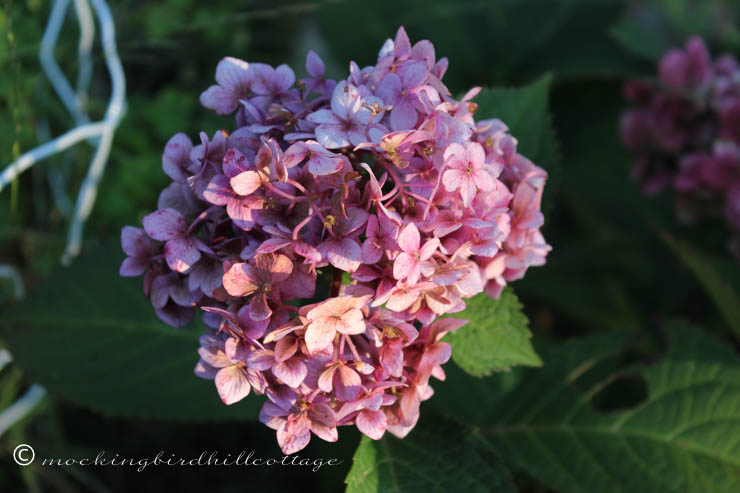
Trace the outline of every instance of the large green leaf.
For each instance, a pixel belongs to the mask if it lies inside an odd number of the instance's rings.
[[[731,349],[684,325],[674,324],[669,326],[673,344],[663,360],[651,366],[634,365],[614,372],[610,356],[618,352],[625,337],[613,334],[597,334],[566,344],[547,359],[547,371],[537,371],[507,396],[491,412],[496,424],[483,431],[499,454],[561,493],[623,492],[636,493],[682,492],[725,493],[740,491],[740,359]],[[646,399],[631,408],[608,412],[598,411],[592,404],[598,397],[609,393],[610,384],[628,376],[644,380],[648,389]]]
[[[106,249],[98,249],[76,260],[72,267],[58,271],[2,320],[2,336],[7,342],[17,362],[34,379],[62,398],[108,415],[184,420],[253,419],[257,417],[260,398],[251,396],[239,403],[227,407],[220,400],[213,382],[202,380],[192,373],[198,358],[197,351],[199,330],[170,328],[157,319],[141,288],[141,279],[122,279],[117,275],[121,257],[115,244]]]
[[[388,435],[376,442],[364,436],[354,456],[352,467],[346,479],[348,493],[423,493],[461,491],[473,493],[495,492],[499,493],[516,492],[508,472],[485,439],[474,431],[452,420],[435,416],[424,416],[418,426],[403,440]]]
[[[528,321],[516,296],[511,289],[507,287],[497,300],[493,300],[484,293],[480,294],[466,302],[467,308],[454,316],[468,320],[467,324],[447,336],[447,340],[452,344],[454,361],[467,372],[476,376],[490,375],[492,372],[509,370],[512,365],[540,366],[542,363],[531,344],[531,333],[528,328]]]
[[[705,254],[701,253],[688,244],[678,240],[664,232],[661,236],[665,242],[687,268],[691,271],[715,304],[724,317],[729,326],[735,331],[736,335],[740,337],[740,298],[730,284],[719,274]]]

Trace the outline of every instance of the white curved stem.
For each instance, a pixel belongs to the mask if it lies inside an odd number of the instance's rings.
[[[108,7],[104,0],[91,0],[92,5],[100,21],[102,45],[112,84],[112,92],[104,121],[106,125],[78,196],[69,231],[67,244],[62,259],[63,264],[68,265],[72,258],[78,255],[81,249],[84,225],[92,210],[95,200],[99,183],[105,169],[111,146],[114,133],[125,110],[125,79],[122,65],[118,56],[115,41],[115,30],[112,16]]]
[[[14,288],[14,294],[17,299],[22,299],[25,295],[25,290],[22,278],[18,270],[14,267],[10,265],[0,265],[0,278],[5,278],[10,279],[13,284]]]
[[[62,151],[85,139],[102,134],[108,123],[102,121],[79,126],[56,138],[37,147],[30,151],[25,153],[3,170],[0,174],[0,191],[14,180],[16,176],[23,172],[39,161],[49,156]]]
[[[46,394],[45,388],[38,384],[33,384],[22,397],[0,413],[0,436],[17,423],[27,416],[30,412]]]
[[[64,150],[84,139],[97,146],[87,173],[80,188],[71,220],[67,244],[61,261],[66,264],[81,251],[84,225],[92,210],[99,186],[110,152],[114,133],[125,111],[125,78],[123,68],[117,52],[113,18],[105,0],[75,0],[75,7],[80,28],[80,38],[78,47],[79,69],[76,94],[52,56],[70,0],[55,0],[50,15],[41,43],[39,58],[43,69],[60,98],[74,118],[78,126],[59,137],[43,144],[21,156],[0,173],[0,191],[20,174],[42,159]],[[91,53],[95,29],[90,4],[97,16],[100,24],[102,46],[111,81],[111,94],[104,119],[91,124],[83,106],[92,71]]]
[[[94,19],[89,4],[87,0],[75,0],[74,4],[80,31],[80,37],[78,47],[78,62],[79,66],[76,89],[77,93],[77,98],[81,107],[85,107],[87,100],[87,94],[92,78],[92,74],[93,64],[91,55],[94,41],[95,29]]]
[[[0,370],[2,370],[7,364],[11,363],[13,359],[11,354],[7,349],[3,348],[1,349],[0,350]]]

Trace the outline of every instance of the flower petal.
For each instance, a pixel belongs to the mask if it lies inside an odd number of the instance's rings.
[[[223,281],[224,289],[232,296],[243,296],[252,293],[257,289],[255,272],[251,265],[244,263],[234,263],[223,276]]]
[[[251,388],[247,378],[246,369],[240,365],[230,365],[218,371],[215,377],[215,382],[218,393],[224,403],[229,405],[239,401],[248,395]]]
[[[279,363],[272,368],[272,373],[287,385],[293,388],[299,387],[305,378],[307,373],[307,366],[298,358],[292,358],[280,363]]]
[[[317,53],[310,49],[307,55],[305,67],[307,72],[310,76],[315,78],[319,78],[323,76],[325,71],[325,67],[324,63]]]
[[[233,93],[217,85],[213,85],[200,94],[200,103],[206,108],[212,110],[218,114],[230,114],[237,108],[238,102]]]
[[[249,305],[249,314],[252,319],[256,321],[260,321],[268,319],[273,313],[268,303],[266,295],[262,292],[257,292],[252,298]]]
[[[285,431],[287,426],[277,431],[277,437],[278,443],[283,453],[287,455],[292,455],[306,447],[310,440],[310,431],[300,435],[291,434]]]
[[[410,254],[402,251],[396,258],[393,265],[393,275],[395,279],[403,279],[410,276],[417,267],[419,262]]]
[[[232,189],[229,181],[226,176],[220,174],[212,177],[203,193],[203,198],[208,202],[215,205],[225,205],[236,198],[236,195]]]
[[[320,109],[313,112],[306,116],[306,120],[313,123],[320,124],[334,124],[339,125],[341,122],[335,114],[331,111],[327,109]]]
[[[165,246],[165,257],[168,265],[174,272],[185,272],[201,258],[201,253],[197,247],[197,243],[195,239],[191,237],[174,238],[168,241]]]
[[[252,351],[248,356],[246,361],[248,368],[260,371],[264,371],[272,368],[275,364],[275,353],[270,350],[263,349],[261,350]]]
[[[308,163],[308,169],[310,173],[321,176],[324,175],[328,175],[337,172],[342,168],[343,164],[341,157],[328,157],[325,155],[317,154],[313,154]]]
[[[331,344],[336,333],[335,327],[322,321],[318,321],[310,324],[307,329],[305,335],[305,341],[309,352],[314,353],[319,351],[325,348]]]
[[[419,251],[420,241],[420,234],[415,224],[412,222],[403,228],[400,233],[398,239],[398,244],[403,251],[411,253]]]
[[[336,427],[329,427],[317,422],[312,422],[311,426],[311,430],[315,435],[324,440],[330,442],[336,442],[338,439],[338,432]]]
[[[348,272],[352,272],[360,266],[362,259],[362,249],[356,240],[348,238],[343,238],[331,241],[327,253],[327,259],[334,267]]]
[[[225,57],[218,63],[215,78],[217,83],[225,89],[234,93],[236,99],[244,97],[251,83],[251,75],[249,71],[249,66],[248,62],[232,57]]]
[[[315,129],[315,133],[317,141],[328,149],[335,149],[350,146],[350,141],[347,131],[343,131],[339,125],[335,124],[322,124]]]
[[[348,311],[342,315],[341,320],[342,323],[337,326],[337,331],[344,334],[353,335],[365,333],[366,325],[364,320],[364,316],[361,310],[355,308]]]
[[[136,257],[126,257],[122,263],[119,270],[119,275],[123,277],[135,277],[139,276],[145,272],[149,264],[149,260],[144,258]]]
[[[146,233],[152,238],[156,240],[165,241],[173,239],[183,235],[186,230],[186,223],[181,213],[174,209],[168,208],[160,209],[145,216],[142,220]]]
[[[362,410],[357,416],[355,421],[358,429],[370,438],[374,440],[379,440],[385,432],[387,422],[385,413],[380,410],[375,411],[367,410]]]
[[[336,396],[340,400],[347,402],[356,398],[362,390],[360,377],[355,371],[344,364],[340,364],[334,376],[333,382]]]
[[[261,179],[259,174],[254,171],[245,171],[230,179],[231,188],[239,195],[244,196],[251,194],[260,188],[261,184]]]

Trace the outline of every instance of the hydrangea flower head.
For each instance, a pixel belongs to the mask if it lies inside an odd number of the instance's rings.
[[[121,268],[122,276],[145,275],[145,291],[160,318],[172,326],[184,326],[199,308],[208,333],[202,337],[195,374],[213,380],[224,404],[232,405],[251,393],[266,396],[259,420],[276,431],[278,443],[287,455],[306,447],[313,435],[328,441],[338,440],[338,427],[352,425],[374,440],[388,432],[404,437],[418,422],[420,403],[432,396],[431,378],[444,379],[443,364],[450,359],[451,347],[442,337],[465,324],[465,319],[439,317],[464,310],[465,300],[484,291],[496,298],[507,283],[521,278],[529,266],[543,264],[550,249],[541,234],[540,198],[548,174],[516,151],[516,141],[499,120],[474,121],[476,88],[457,101],[442,82],[448,60],[437,60],[431,42],[411,43],[402,27],[394,39],[385,41],[375,65],[363,68],[352,62],[346,80],[327,80],[321,58],[311,50],[306,59],[307,78],[297,80],[292,69],[225,58],[216,67],[216,84],[202,92],[201,104],[219,114],[234,114],[235,127],[200,136],[200,145],[177,133],[164,147],[163,169],[174,182],[161,193],[158,210],[143,218],[143,228],[124,227],[121,244],[128,256]]]
[[[740,67],[734,57],[727,54],[713,60],[702,38],[694,37],[687,41],[684,49],[674,49],[665,54],[658,64],[658,77],[656,81],[636,80],[629,81],[624,88],[625,97],[632,106],[621,117],[621,136],[623,144],[637,156],[632,173],[641,183],[646,194],[657,194],[668,185],[676,190],[679,215],[682,219],[692,220],[707,211],[715,215],[723,215],[734,236],[730,248],[740,257],[740,218],[737,198],[740,187]]]

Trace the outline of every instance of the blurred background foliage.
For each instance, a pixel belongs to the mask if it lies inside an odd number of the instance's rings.
[[[352,59],[362,66],[373,63],[381,43],[404,24],[412,40],[431,39],[439,55],[451,59],[445,82],[458,95],[472,86],[518,87],[551,73],[550,111],[559,146],[559,163],[549,163],[550,181],[546,190],[546,238],[554,247],[546,267],[533,269],[514,287],[531,321],[535,344],[542,354],[559,338],[606,329],[637,334],[647,355],[664,347],[667,320],[679,317],[698,323],[721,339],[732,341],[729,325],[691,269],[685,266],[658,234],[665,231],[700,250],[701,264],[731,286],[740,286],[740,267],[727,255],[722,221],[680,226],[673,217],[673,197],[644,198],[629,177],[630,158],[617,139],[618,116],[624,107],[620,89],[625,78],[653,74],[658,56],[693,34],[704,36],[714,53],[740,53],[740,6],[732,0],[595,1],[591,0],[463,0],[291,1],[225,1],[167,0],[156,2],[121,0],[110,4],[116,23],[118,48],[127,76],[128,110],[116,134],[110,160],[87,231],[86,250],[98,244],[115,245],[121,226],[136,223],[156,206],[157,194],[168,182],[161,169],[161,151],[169,136],[181,130],[197,140],[197,133],[231,126],[231,120],[200,108],[198,94],[211,84],[216,64],[224,55],[273,64],[288,63],[301,75],[307,50],[313,48],[326,60],[329,74],[341,78]],[[279,455],[272,431],[256,423],[187,424],[136,419],[107,418],[50,396],[33,414],[0,439],[0,491],[111,491],[153,491],[207,488],[211,491],[277,491],[299,485],[306,491],[341,491],[359,435],[344,431],[339,446],[312,441],[306,456],[343,458],[343,466],[318,472],[260,469],[226,472],[216,469],[133,472],[111,468],[97,470],[17,468],[7,452],[21,441],[50,444],[48,452],[85,455],[105,449],[142,455],[166,449],[188,456],[209,449],[231,450],[254,449],[265,455]],[[35,166],[0,195],[0,262],[18,266],[29,288],[42,286],[56,267],[65,241],[68,210],[91,157],[92,148],[83,143]],[[40,71],[37,54],[51,3],[43,0],[3,0],[0,20],[0,162],[4,166],[20,153],[72,127],[72,121]],[[477,420],[502,393],[516,383],[520,371],[474,380],[449,363],[450,381],[441,385],[429,408]],[[77,26],[68,16],[55,54],[68,77],[76,73]],[[97,50],[89,108],[92,118],[102,117],[110,85],[102,58]],[[15,368],[0,373],[0,409],[12,401],[33,380]],[[12,304],[10,283],[0,279],[0,311]],[[547,491],[524,475],[516,478],[521,491]],[[104,280],[98,291],[88,293],[92,304],[117,295],[106,290]],[[109,252],[116,262],[121,258],[117,249]]]

